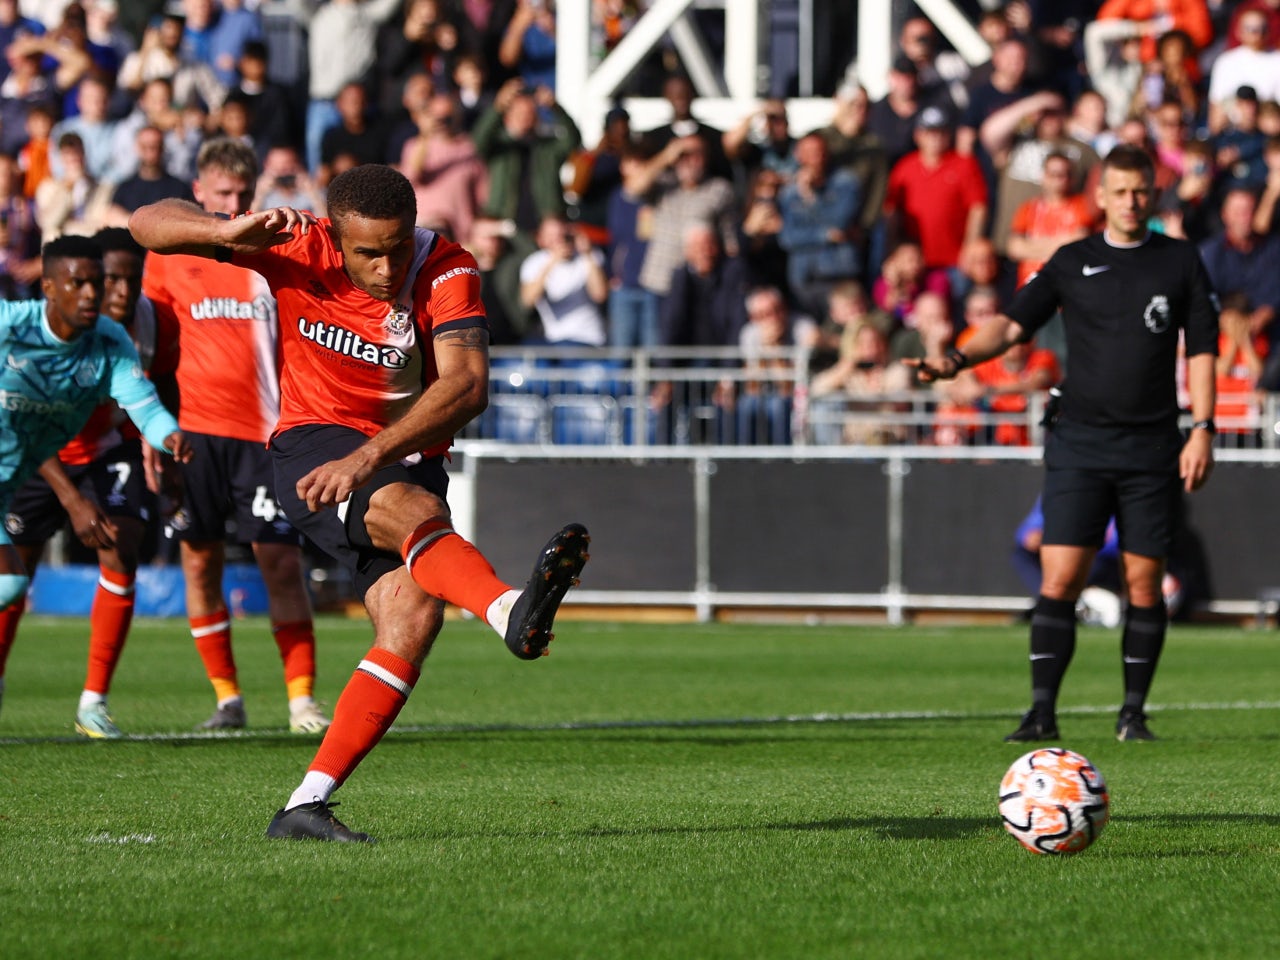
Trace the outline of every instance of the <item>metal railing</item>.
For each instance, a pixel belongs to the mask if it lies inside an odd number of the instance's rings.
[[[853,396],[845,393],[811,396],[810,352],[801,348],[773,348],[747,354],[736,348],[661,348],[626,350],[600,348],[508,347],[492,349],[489,409],[460,435],[461,440],[489,440],[508,444],[575,447],[718,446],[1036,446],[1042,442],[1043,395],[1030,395],[1025,412],[1003,413],[977,406],[957,406],[931,388]],[[1280,449],[1280,397],[1246,394],[1220,401],[1218,447],[1228,449]]]

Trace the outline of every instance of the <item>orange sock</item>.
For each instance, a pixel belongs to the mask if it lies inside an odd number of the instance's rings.
[[[25,596],[17,600],[9,606],[0,611],[0,677],[4,676],[6,662],[15,639],[19,622],[25,610]]]
[[[340,786],[391,726],[418,680],[420,671],[407,661],[385,650],[372,647],[357,668],[337,701],[332,722],[309,769],[333,777]]]
[[[497,577],[492,567],[479,551],[455,532],[447,521],[432,520],[419,525],[402,543],[401,553],[415,582],[427,593],[468,611],[485,620],[489,605],[502,594],[512,588]]]
[[[284,675],[289,699],[313,695],[315,672],[315,640],[312,620],[273,623],[272,632],[284,666]]]
[[[90,635],[85,690],[105,696],[109,691],[111,681],[123,650],[135,608],[135,577],[101,568],[99,581],[90,613]]]
[[[214,613],[189,617],[192,637],[219,702],[240,695],[238,677],[231,646],[231,626],[228,612],[224,609]]]

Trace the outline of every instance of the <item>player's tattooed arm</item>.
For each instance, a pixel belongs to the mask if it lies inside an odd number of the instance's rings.
[[[434,339],[443,346],[445,345],[471,351],[487,351],[489,344],[489,336],[487,331],[480,327],[470,327],[462,329],[446,331],[436,335]]]

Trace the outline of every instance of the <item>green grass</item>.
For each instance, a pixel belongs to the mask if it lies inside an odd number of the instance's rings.
[[[237,650],[252,728],[247,737],[209,738],[186,733],[212,709],[212,696],[180,621],[139,621],[111,694],[116,722],[138,738],[118,743],[77,742],[70,727],[83,670],[85,622],[29,618],[10,659],[0,730],[0,958],[418,958],[815,958],[1270,957],[1280,942],[1280,911],[1275,910],[1280,834],[1275,633],[1174,627],[1150,709],[1160,743],[1118,744],[1111,738],[1121,676],[1116,633],[1085,629],[1063,696],[1064,744],[1092,758],[1112,787],[1113,819],[1096,846],[1075,858],[1033,857],[1003,832],[996,816],[996,784],[1020,748],[1001,743],[1027,699],[1023,628],[669,626],[563,623],[551,659],[526,665],[475,623],[450,623],[396,728],[340,792],[340,817],[380,838],[371,848],[264,841],[262,832],[309,762],[316,741],[288,735],[278,660],[262,620],[237,623]],[[322,619],[320,696],[332,703],[370,638],[366,623]]]

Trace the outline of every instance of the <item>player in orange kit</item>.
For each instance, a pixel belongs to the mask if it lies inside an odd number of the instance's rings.
[[[193,638],[217,697],[216,710],[200,727],[211,730],[245,727],[247,720],[231,643],[231,618],[222,590],[227,520],[234,520],[238,539],[250,543],[266,587],[272,631],[284,665],[292,731],[302,733],[322,732],[330,722],[314,702],[315,642],[311,608],[302,574],[301,539],[277,503],[266,442],[279,414],[278,329],[275,301],[265,279],[246,267],[188,256],[148,258],[143,290],[180,330],[180,358],[176,372],[180,400],[179,421],[198,453],[183,472],[185,494],[182,507],[169,526],[180,544],[188,617]],[[252,150],[240,142],[224,138],[205,142],[198,155],[194,196],[208,214],[231,217],[248,209],[257,179],[257,162]]]
[[[578,523],[566,526],[544,546],[523,592],[498,579],[487,560],[451,527],[444,458],[455,432],[485,409],[488,398],[488,332],[475,260],[463,248],[428,230],[415,229],[415,197],[410,182],[390,167],[370,163],[345,172],[329,185],[327,222],[286,207],[223,221],[179,201],[164,201],[135,211],[130,226],[143,245],[162,252],[196,253],[254,267],[268,279],[279,301],[283,356],[281,421],[271,441],[279,497],[290,518],[313,542],[351,569],[375,628],[374,645],[361,661],[336,705],[334,720],[300,785],[268,827],[268,837],[369,841],[337,820],[328,801],[394,721],[418,679],[421,667],[442,625],[445,600],[471,612],[490,625],[518,658],[535,659],[545,653],[560,603],[587,560],[588,532]]]

